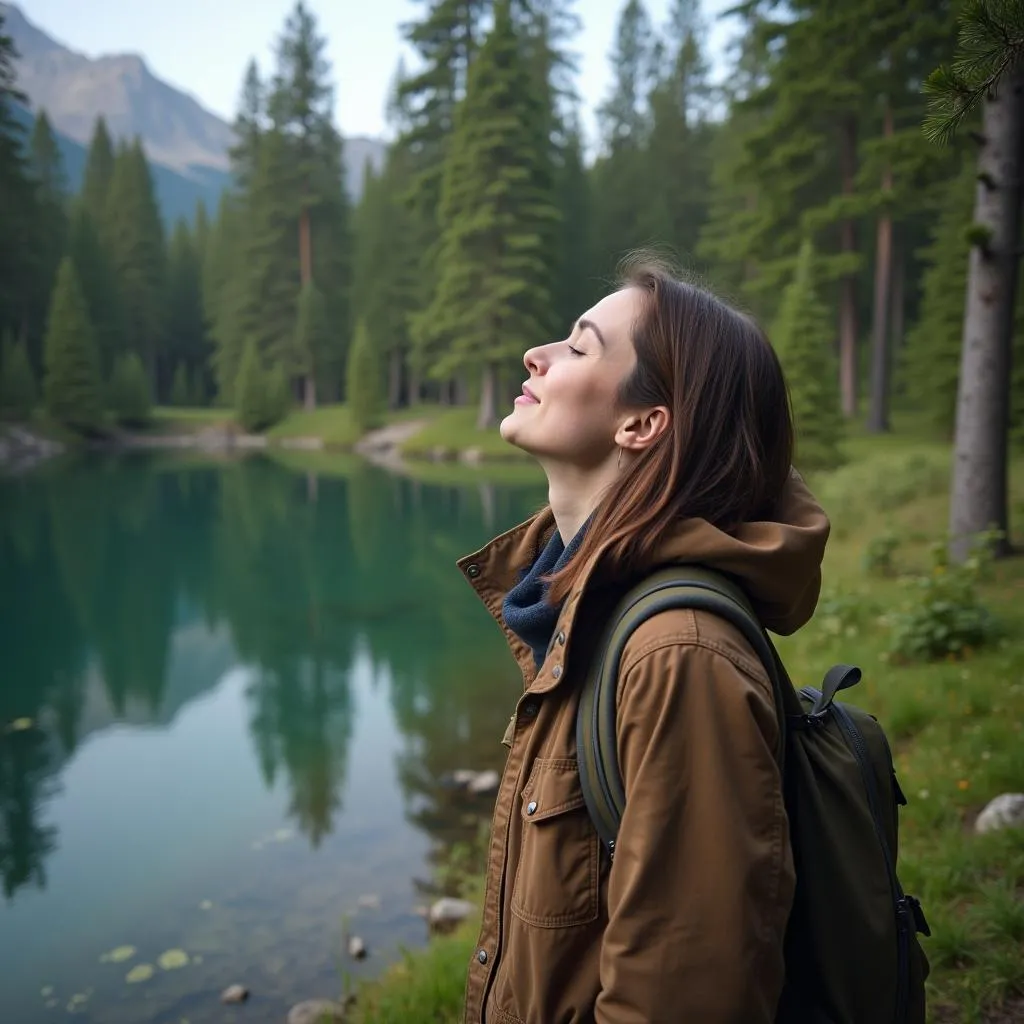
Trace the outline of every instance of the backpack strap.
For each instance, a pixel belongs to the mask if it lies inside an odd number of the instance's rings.
[[[577,753],[582,790],[591,819],[610,856],[614,856],[615,842],[625,805],[625,793],[617,756],[616,723],[616,697],[620,659],[630,635],[647,619],[667,609],[684,608],[709,611],[737,627],[756,652],[769,677],[779,725],[777,759],[783,770],[788,702],[784,699],[783,672],[776,653],[742,588],[722,574],[696,565],[672,565],[652,572],[626,594],[609,619],[610,624],[602,638],[601,654],[593,660],[580,696],[576,725]]]

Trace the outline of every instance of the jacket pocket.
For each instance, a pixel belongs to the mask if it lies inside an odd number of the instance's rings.
[[[522,839],[511,902],[512,914],[530,925],[549,928],[569,927],[592,923],[598,916],[599,882],[599,841],[586,809],[576,759],[536,759],[521,799]]]

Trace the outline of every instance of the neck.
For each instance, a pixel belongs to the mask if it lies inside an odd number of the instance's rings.
[[[619,474],[614,457],[596,467],[585,470],[564,465],[543,464],[549,486],[548,497],[557,528],[564,544],[568,544],[593,512],[606,492]]]

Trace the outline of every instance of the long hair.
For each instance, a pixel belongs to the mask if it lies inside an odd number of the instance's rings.
[[[549,599],[557,605],[567,597],[584,566],[603,547],[602,569],[624,578],[649,561],[665,536],[681,519],[700,518],[729,533],[742,523],[769,518],[790,473],[795,432],[783,368],[763,331],[751,317],[734,309],[706,290],[680,280],[661,264],[643,257],[624,268],[622,286],[638,287],[643,295],[641,311],[631,331],[637,366],[620,387],[619,402],[625,408],[665,405],[672,417],[667,431],[627,466],[599,503],[579,550],[567,566],[549,578]]]

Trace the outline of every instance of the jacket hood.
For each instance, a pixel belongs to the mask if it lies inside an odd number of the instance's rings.
[[[798,474],[792,471],[773,518],[769,520],[745,523],[732,533],[726,533],[703,519],[687,519],[663,541],[655,553],[651,565],[674,561],[694,562],[731,575],[742,585],[765,627],[778,634],[787,635],[804,625],[813,615],[820,591],[822,561],[830,529],[829,520]]]

